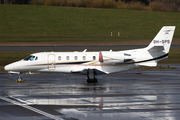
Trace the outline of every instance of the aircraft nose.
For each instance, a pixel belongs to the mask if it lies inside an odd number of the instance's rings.
[[[9,64],[10,65],[6,65],[4,68],[6,71],[11,70],[13,69],[13,65]]]

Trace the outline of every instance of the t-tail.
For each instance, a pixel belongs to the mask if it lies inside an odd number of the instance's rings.
[[[145,48],[148,52],[150,56],[149,60],[148,60],[145,62],[138,64],[141,66],[156,66],[158,61],[162,60],[168,57],[168,55],[171,45],[175,29],[175,26],[165,26],[161,28],[161,29],[149,45]]]
[[[175,26],[165,26],[163,27],[162,27],[158,34],[157,34],[150,44],[149,43],[148,49],[151,50],[155,50],[159,49],[163,51],[162,52],[166,53],[167,55],[169,52],[172,41],[175,29]]]

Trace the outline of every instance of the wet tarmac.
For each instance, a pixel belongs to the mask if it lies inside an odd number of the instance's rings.
[[[71,74],[66,74],[68,75],[53,73],[49,74],[45,73],[30,75],[24,75],[23,78],[26,82],[22,83],[15,83],[16,75],[9,76],[7,73],[0,73],[0,120],[49,120],[53,119],[66,120],[132,120],[176,120],[180,118],[180,65],[171,64],[170,67],[175,67],[178,69],[158,70],[132,70],[114,74],[97,76],[99,82],[95,84],[90,84],[86,83],[86,76]]]

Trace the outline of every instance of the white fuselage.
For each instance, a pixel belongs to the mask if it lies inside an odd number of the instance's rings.
[[[74,73],[78,72],[83,73],[83,70],[88,69],[96,69],[100,71],[102,71],[107,74],[109,73],[116,72],[120,71],[127,70],[130,68],[134,68],[138,66],[130,64],[122,64],[124,63],[120,60],[119,64],[118,62],[115,63],[114,61],[119,61],[117,60],[113,60],[106,63],[105,61],[101,63],[100,61],[99,63],[99,52],[43,52],[41,53],[37,53],[30,55],[38,58],[36,59],[30,60],[24,60],[24,59],[10,64],[5,67],[6,70],[10,70],[14,72],[55,72],[70,73]],[[119,52],[111,52],[107,51],[109,52],[101,52],[104,54],[121,53]]]
[[[154,58],[144,49],[135,49],[137,50],[122,51],[114,52],[110,51],[94,52],[44,52],[32,54],[30,55],[35,59],[30,59],[26,60],[24,59],[14,63],[10,64],[5,67],[6,70],[10,70],[13,72],[52,72],[71,73],[82,73],[86,74],[85,70],[90,69],[95,69],[99,71],[100,72],[99,74],[105,73],[106,74],[123,71],[139,67],[138,64],[142,61],[148,60]],[[102,57],[104,61],[100,61],[100,57]],[[101,52],[102,56],[100,54]]]

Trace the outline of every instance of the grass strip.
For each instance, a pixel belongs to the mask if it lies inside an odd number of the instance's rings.
[[[180,39],[180,21],[180,14],[172,12],[164,12],[142,11],[130,10],[108,9],[89,8],[69,7],[38,6],[32,5],[10,5],[0,4],[0,21],[1,25],[0,30],[0,42],[23,42],[62,41],[82,41],[86,40],[90,41],[113,40],[136,40],[151,40],[155,36],[162,26],[168,25],[172,25],[177,26],[175,34],[174,39]],[[112,31],[112,36],[110,35]],[[119,31],[119,36],[117,35]]]

